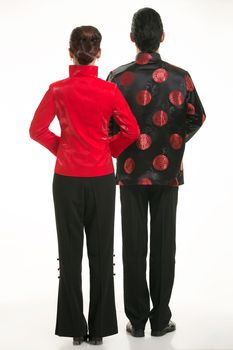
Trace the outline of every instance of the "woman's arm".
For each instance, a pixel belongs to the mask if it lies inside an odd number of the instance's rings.
[[[48,149],[55,155],[57,154],[58,144],[59,146],[60,137],[59,137],[49,130],[49,126],[56,115],[52,87],[50,86],[39,105],[36,111],[33,119],[31,123],[29,131],[30,137],[41,144]]]

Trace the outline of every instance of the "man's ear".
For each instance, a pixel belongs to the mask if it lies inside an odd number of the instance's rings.
[[[130,38],[132,42],[135,42],[134,35],[131,31],[130,33]]]
[[[160,42],[163,42],[165,39],[165,32],[163,32],[161,37]]]

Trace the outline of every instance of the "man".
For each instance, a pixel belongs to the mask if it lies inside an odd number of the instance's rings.
[[[163,61],[158,52],[160,44],[164,39],[163,25],[160,16],[154,9],[144,8],[134,14],[132,22],[131,37],[137,48],[136,60],[128,64],[122,66],[110,73],[108,80],[116,83],[129,104],[138,122],[141,132],[138,140],[121,153],[117,160],[117,182],[120,186],[122,218],[124,281],[124,297],[125,311],[129,320],[126,329],[132,336],[143,337],[146,323],[150,319],[151,336],[161,336],[176,329],[176,325],[171,320],[171,313],[169,305],[174,279],[175,253],[176,211],[179,185],[183,185],[183,173],[182,160],[186,142],[191,139],[204,122],[205,118],[205,113],[189,73],[182,69]],[[149,289],[147,284],[146,275],[148,205],[150,210],[150,242],[149,271]],[[114,121],[110,127],[113,135],[116,130]],[[150,297],[153,306],[150,311]]]

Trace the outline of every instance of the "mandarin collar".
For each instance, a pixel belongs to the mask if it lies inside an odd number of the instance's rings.
[[[162,59],[160,55],[158,52],[150,53],[143,52],[139,52],[136,56],[136,63],[141,64],[146,64],[150,62],[154,62]]]
[[[82,75],[96,77],[98,77],[98,66],[90,65],[70,65],[69,68],[69,75],[70,77],[74,77]]]

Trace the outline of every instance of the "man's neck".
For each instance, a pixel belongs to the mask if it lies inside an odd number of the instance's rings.
[[[136,47],[137,54],[142,52],[140,49]],[[159,49],[153,52],[154,53],[159,53]]]

